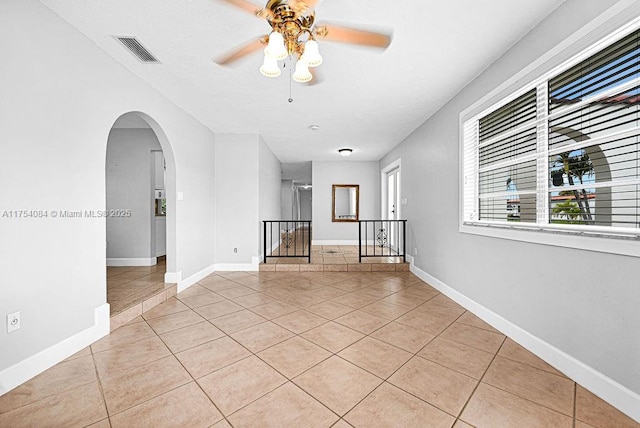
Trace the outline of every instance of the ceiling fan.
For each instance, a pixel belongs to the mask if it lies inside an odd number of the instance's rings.
[[[263,9],[246,0],[219,0],[228,3],[267,21],[273,30],[270,34],[255,38],[238,47],[231,52],[213,60],[220,65],[227,65],[264,47],[265,58],[260,70],[262,74],[268,77],[277,77],[282,73],[277,61],[287,58],[297,56],[296,69],[292,76],[292,80],[303,83],[311,81],[313,77],[308,67],[315,67],[321,64],[323,60],[319,52],[318,45],[316,39],[367,46],[378,48],[385,48],[389,46],[392,37],[386,34],[329,24],[316,24],[314,7],[320,0],[269,0]]]

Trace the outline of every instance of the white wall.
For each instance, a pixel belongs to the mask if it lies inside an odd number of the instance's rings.
[[[216,244],[216,263],[219,269],[250,269],[256,267],[251,265],[259,256],[262,249],[261,233],[263,220],[275,220],[280,214],[281,205],[280,196],[280,162],[262,140],[256,134],[231,134],[221,133],[216,135],[216,164],[217,206],[216,217],[218,224]]]
[[[331,162],[320,162],[314,161],[312,166],[313,184],[313,201],[312,206],[313,228],[313,240],[315,244],[322,244],[322,241],[329,242],[341,242],[345,244],[357,244],[358,236],[358,223],[344,222],[332,222],[331,210],[332,184],[359,184],[359,219],[364,220],[378,219],[380,214],[380,170],[378,162],[341,161]]]
[[[156,257],[165,256],[166,254],[166,216],[155,216],[155,254],[152,254]]]
[[[583,251],[458,233],[459,179],[459,116],[462,111],[555,46],[616,2],[597,0],[569,0],[507,53],[380,161],[381,168],[398,158],[402,159],[402,197],[409,200],[402,214],[408,221],[408,249],[419,248],[414,260],[418,268],[530,334],[578,361],[577,367],[582,363],[594,370],[591,385],[601,385],[598,392],[614,400],[615,381],[629,389],[616,397],[628,398],[640,393],[640,325],[638,274],[640,270],[640,259],[588,251]],[[600,375],[604,376],[606,382],[600,382]]]
[[[130,210],[130,216],[109,216],[106,221],[107,239],[107,259],[146,259],[155,258],[155,223],[153,191],[155,187],[155,154],[151,151],[161,149],[158,139],[151,129],[112,129],[108,137],[106,168],[106,210]]]
[[[293,220],[293,184],[292,180],[281,180],[281,210],[279,220]]]
[[[261,138],[258,145],[259,168],[258,189],[259,205],[257,223],[257,232],[259,253],[263,254],[263,220],[277,220],[281,212],[281,163]],[[272,235],[272,242],[266,244],[268,251],[274,243],[279,241],[279,235]]]
[[[256,223],[258,219],[258,136],[254,134],[231,134],[221,133],[216,135],[215,151],[217,196],[216,201],[216,218],[217,222],[216,247],[216,263],[250,264],[253,257],[258,256],[257,233]],[[233,252],[237,247],[237,253]]]
[[[299,188],[300,202],[300,220],[312,220],[312,188],[308,189]]]
[[[4,82],[0,107],[0,181],[1,191],[0,210],[105,210],[105,165],[108,134],[116,119],[126,112],[140,111],[150,116],[168,162],[168,192],[173,194],[174,230],[168,230],[170,270],[188,277],[213,264],[215,243],[214,182],[214,134],[106,54],[37,0],[3,0],[0,4],[0,40],[10,41],[0,47],[4,59],[0,68],[0,82]],[[105,220],[95,218],[63,219],[49,217],[0,220],[0,269],[2,273],[0,309],[0,393],[60,360],[105,332],[102,320],[108,325],[108,308],[106,312],[105,249],[106,233]],[[5,314],[21,310],[22,328],[10,334],[6,333]],[[183,192],[184,200],[175,202],[175,192]]]

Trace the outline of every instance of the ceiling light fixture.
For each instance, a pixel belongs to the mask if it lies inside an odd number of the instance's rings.
[[[343,148],[338,150],[338,153],[344,157],[347,157],[351,155],[353,151],[352,149],[348,148]]]
[[[269,77],[277,77],[281,74],[281,70],[279,67],[276,59],[266,54],[265,55],[263,64],[260,68],[260,71],[264,76]]]
[[[315,124],[313,124],[309,126],[309,129],[313,131],[315,131],[319,130],[319,125]]]
[[[292,79],[297,82],[301,83],[305,83],[311,81],[313,77],[309,70],[308,65],[303,59],[299,59],[296,63],[296,68],[294,74],[292,75]]]
[[[214,61],[221,65],[229,64],[264,47],[264,61],[259,72],[268,77],[278,77],[283,67],[278,65],[278,61],[289,60],[291,65],[295,63],[295,71],[291,75],[292,80],[303,83],[310,82],[314,77],[309,68],[320,66],[323,62],[316,39],[387,49],[391,41],[391,35],[330,24],[316,24],[314,8],[320,0],[268,0],[264,8],[260,8],[254,4],[252,0],[220,0],[241,9],[267,21],[271,28],[270,34],[255,38]],[[280,71],[276,72],[276,66]],[[293,101],[290,96],[289,101]]]
[[[313,76],[309,70],[309,67],[315,67],[322,64],[323,59],[319,52],[318,45],[314,39],[310,29],[306,27],[303,20],[284,22],[278,24],[275,20],[270,23],[274,26],[274,30],[268,37],[268,44],[264,51],[264,63],[260,70],[262,74],[268,77],[276,77],[281,74],[272,72],[274,66],[279,68],[277,61],[283,60],[290,56],[297,55],[298,59],[296,62],[295,71],[292,76],[293,80],[300,83],[305,83],[312,80]],[[305,38],[306,33],[306,37],[305,41],[299,38]],[[265,67],[269,72],[265,73]]]
[[[264,51],[265,57],[261,73],[268,63],[271,67],[272,60],[280,61],[290,57],[297,56],[296,66],[292,78],[295,82],[305,83],[310,81],[314,78],[308,68],[318,66],[322,63],[323,59],[319,52],[318,44],[315,40],[313,25],[316,17],[312,7],[317,1],[303,1],[295,0],[291,1],[275,0],[269,0],[265,9],[255,14],[266,18],[273,30],[266,38],[267,47]],[[275,73],[263,73],[266,77],[277,77]]]

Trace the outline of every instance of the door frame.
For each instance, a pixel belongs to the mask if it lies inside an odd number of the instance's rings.
[[[401,158],[398,158],[381,169],[381,206],[380,219],[386,219],[388,211],[388,187],[387,174],[393,170],[398,169],[398,175],[401,180]],[[397,219],[401,219],[402,211],[401,204],[397,204],[396,211]],[[397,200],[402,202],[401,191],[401,186],[397,183]]]

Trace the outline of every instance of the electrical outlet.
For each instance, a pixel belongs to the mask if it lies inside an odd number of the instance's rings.
[[[236,247],[235,249],[234,247],[233,252],[236,253],[238,252]]]
[[[20,328],[20,313],[19,311],[14,313],[7,315],[7,332],[10,333]]]
[[[414,249],[414,255],[418,255],[418,250],[416,246]]]

